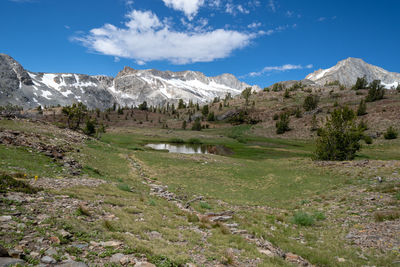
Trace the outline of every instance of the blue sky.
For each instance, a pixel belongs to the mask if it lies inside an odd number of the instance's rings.
[[[203,72],[210,77],[224,73],[232,73],[245,82],[263,87],[282,80],[301,79],[314,70],[331,67],[338,61],[350,57],[359,57],[372,64],[380,66],[390,71],[400,72],[400,24],[399,20],[400,0],[376,0],[247,0],[241,1],[225,0],[39,0],[0,0],[0,52],[11,55],[28,70],[40,72],[73,72],[78,73],[115,75],[125,66],[141,69],[153,68],[163,70],[179,71],[189,69]]]

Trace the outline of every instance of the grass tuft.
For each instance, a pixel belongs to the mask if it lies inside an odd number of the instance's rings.
[[[307,226],[311,226],[314,224],[315,220],[313,216],[305,212],[297,212],[293,217],[293,223],[298,224],[296,225]]]
[[[34,188],[30,186],[30,185],[23,181],[17,180],[14,178],[10,176],[5,174],[1,174],[0,177],[0,193],[5,193],[9,191],[21,192],[29,194],[33,194],[37,193],[40,189]]]

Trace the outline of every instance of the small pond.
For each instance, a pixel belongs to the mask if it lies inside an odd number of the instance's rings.
[[[211,145],[189,144],[175,144],[163,143],[160,143],[156,144],[147,144],[146,146],[156,150],[166,150],[170,153],[194,154],[210,154],[225,155],[232,154],[231,150],[223,146],[218,145],[216,146]]]

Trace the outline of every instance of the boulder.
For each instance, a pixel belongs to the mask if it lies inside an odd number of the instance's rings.
[[[0,257],[0,265],[1,267],[14,266],[20,264],[24,264],[25,262],[23,260],[19,259],[17,259],[9,257]]]

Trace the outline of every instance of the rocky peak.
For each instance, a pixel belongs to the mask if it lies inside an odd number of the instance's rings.
[[[327,83],[337,81],[346,86],[350,86],[354,85],[358,77],[366,77],[367,81],[370,82],[373,80],[379,80],[388,88],[395,86],[400,83],[400,74],[383,70],[385,69],[366,63],[363,59],[349,57],[350,58],[340,61],[334,66],[330,68],[326,69],[320,69],[306,76],[306,80],[307,79],[311,80],[320,85],[324,85]]]

